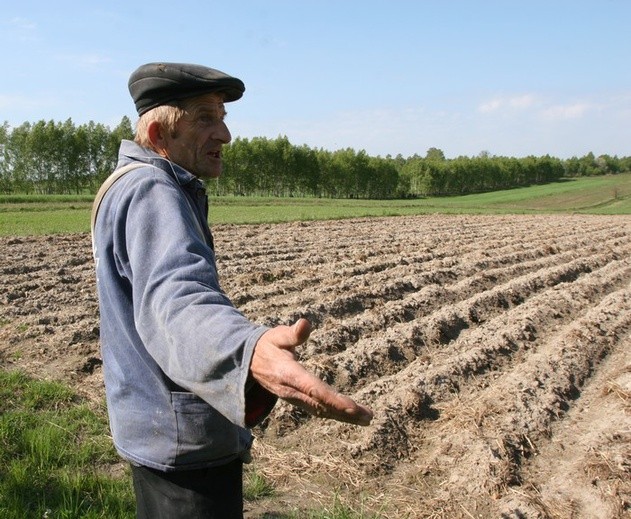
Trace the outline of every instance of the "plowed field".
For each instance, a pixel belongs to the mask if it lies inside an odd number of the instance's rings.
[[[275,484],[277,495],[257,504],[247,504],[246,517],[275,517],[288,508],[330,506],[335,497],[357,510],[393,518],[631,518],[631,216],[421,216],[253,226],[217,226],[214,231],[223,286],[238,308],[255,321],[270,325],[291,323],[301,316],[310,319],[316,329],[300,353],[306,365],[340,390],[375,409],[374,423],[365,429],[307,417],[286,404],[279,404],[271,417],[256,431],[255,469]],[[90,399],[103,397],[98,346],[98,316],[89,235],[68,235],[26,238],[1,238],[0,273],[0,366],[19,367],[40,377],[67,379]]]

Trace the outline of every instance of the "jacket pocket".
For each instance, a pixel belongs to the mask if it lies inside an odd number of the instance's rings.
[[[192,393],[184,392],[172,392],[172,404],[176,419],[177,435],[177,444],[176,465],[185,465],[206,464],[213,461],[237,455],[248,448],[250,439],[246,438],[242,429],[227,419],[206,402]]]

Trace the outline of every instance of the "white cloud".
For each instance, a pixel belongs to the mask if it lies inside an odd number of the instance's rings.
[[[500,110],[510,109],[523,110],[527,109],[537,104],[537,97],[533,94],[527,93],[529,94],[523,94],[511,96],[500,96],[484,102],[478,106],[478,112],[483,113],[489,113],[496,112]]]
[[[502,104],[503,104],[503,100],[498,98],[499,99],[494,99],[486,102],[482,104],[478,107],[478,111],[482,113],[486,113],[493,112],[501,108]]]
[[[477,112],[482,114],[491,115],[509,115],[513,118],[519,114],[524,115],[533,115],[542,121],[551,122],[580,119],[597,106],[593,103],[581,100],[570,102],[549,99],[530,93],[510,96],[499,96],[488,100],[478,105]]]
[[[532,94],[526,94],[509,98],[507,102],[508,102],[509,106],[520,109],[524,109],[528,108],[536,103],[536,97]]]
[[[37,41],[38,37],[37,32],[38,27],[36,22],[26,18],[20,17],[14,17],[2,23],[3,26],[7,28],[6,34],[10,36],[12,40],[18,41],[24,43]]]
[[[540,114],[541,118],[547,121],[569,120],[582,118],[590,109],[592,107],[589,103],[578,102],[578,103],[563,105],[553,105],[541,111]]]

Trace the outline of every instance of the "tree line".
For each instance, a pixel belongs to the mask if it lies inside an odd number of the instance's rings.
[[[263,137],[234,139],[223,151],[224,171],[221,178],[208,184],[215,195],[306,196],[316,197],[384,199],[475,193],[556,181],[564,177],[574,177],[631,172],[631,157],[589,154],[564,160],[547,155],[539,157],[531,156],[520,158],[495,156],[483,151],[477,156],[446,159],[441,149],[429,148],[425,155],[376,157],[349,148],[335,151],[293,145],[284,135],[273,139]],[[127,116],[114,129],[92,122],[76,126],[70,118],[64,122],[42,121],[11,127],[6,121],[0,128],[0,193],[74,194],[95,193],[102,182],[115,168],[120,140],[133,138],[133,127]]]
[[[14,129],[5,122],[0,128],[0,193],[52,194],[95,193],[102,182],[115,167],[120,140],[133,136],[131,121],[125,116],[118,126],[112,130],[107,126],[91,122],[77,127],[70,118],[64,122],[44,121],[33,123],[26,122]]]

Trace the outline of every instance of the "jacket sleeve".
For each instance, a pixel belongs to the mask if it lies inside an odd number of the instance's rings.
[[[135,326],[149,354],[172,381],[206,401],[232,422],[242,427],[251,426],[262,419],[258,412],[253,418],[251,408],[246,421],[246,387],[251,359],[256,342],[267,328],[254,324],[235,308],[219,286],[214,253],[201,236],[193,213],[184,193],[174,180],[160,172],[147,175],[147,168],[141,168],[142,174],[130,173],[123,185],[116,187],[121,201],[116,205],[114,250],[120,274],[127,277],[131,285]],[[269,396],[265,408],[267,414],[275,402],[275,397]]]

